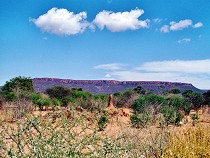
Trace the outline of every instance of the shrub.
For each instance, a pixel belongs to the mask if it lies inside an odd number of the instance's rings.
[[[95,94],[94,96],[93,94],[93,99],[96,100],[106,101],[106,103],[109,99],[109,96],[106,94]]]
[[[182,97],[183,96],[177,95],[173,95],[171,96],[167,99],[168,103],[166,103],[170,106],[172,106],[176,109],[178,110],[176,111],[180,110],[184,110],[184,112],[188,114],[192,108],[192,104],[191,104]]]
[[[149,122],[151,119],[151,114],[148,112],[143,112],[145,113],[137,114],[137,113],[130,116],[131,124],[132,122],[133,127],[138,128],[142,127],[142,128],[146,127],[146,126]]]
[[[90,93],[85,91],[81,91],[76,90],[72,91],[72,92],[71,96],[75,99],[82,98],[83,99],[87,99],[91,97],[93,95]]]
[[[71,94],[71,90],[68,88],[61,86],[57,86],[53,87],[46,89],[46,93],[48,94],[50,98],[54,98],[61,99],[64,97],[70,96]]]
[[[99,131],[103,131],[107,125],[108,121],[107,117],[104,115],[105,116],[101,116],[98,121],[98,125]]]
[[[130,107],[133,103],[137,97],[139,95],[133,90],[127,90],[123,92],[114,93],[114,105],[119,108],[124,107]]]
[[[134,92],[135,90],[138,94],[142,94],[142,95],[146,94],[146,90],[141,86],[136,86],[138,87],[134,88]]]
[[[134,102],[131,106],[135,112],[141,113],[145,112],[147,107],[151,105],[156,105],[154,106],[160,105],[164,105],[165,103],[166,102],[164,97],[159,95],[152,94],[148,94],[150,95],[141,96],[137,99]]]
[[[183,92],[183,95],[188,102],[192,103],[193,107],[193,108],[198,109],[199,109],[204,101],[204,99],[202,95],[203,94],[197,93],[199,92],[195,92],[188,90],[190,91],[187,91]]]
[[[170,89],[169,92],[169,93],[174,94],[180,94],[181,92],[179,89],[175,88],[174,89]]]
[[[164,106],[161,111],[162,115],[163,114],[165,121],[166,125],[173,124],[175,123],[176,119],[176,113],[177,111],[175,107],[171,106]]]

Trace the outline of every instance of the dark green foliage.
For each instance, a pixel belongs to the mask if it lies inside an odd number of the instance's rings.
[[[184,118],[184,115],[180,113],[178,113],[176,114],[175,125],[179,125],[180,121]]]
[[[208,91],[204,93],[203,92],[204,101],[204,105],[210,105],[210,90]]]
[[[185,98],[179,95],[173,95],[171,96],[167,99],[168,103],[169,106],[173,106],[177,111],[180,110],[186,111],[184,112],[188,114],[192,108],[192,104],[185,100]]]
[[[175,88],[174,89],[170,89],[169,92],[169,93],[174,94],[180,94],[181,92],[179,89]]]
[[[112,95],[115,97],[121,96],[122,94],[122,92],[116,92]]]
[[[164,106],[161,111],[162,115],[163,114],[165,121],[166,125],[173,124],[175,123],[176,119],[176,113],[177,111],[175,107],[169,106]]]
[[[61,99],[64,97],[70,96],[71,94],[71,90],[68,88],[61,86],[57,86],[53,87],[46,89],[46,93],[48,94],[50,98],[54,98]]]
[[[185,98],[186,100],[192,104],[194,109],[199,109],[203,103],[204,101],[203,95],[197,92],[194,92],[189,90],[182,93],[182,94]]]
[[[41,94],[37,93],[32,93],[31,96],[31,101],[34,102],[32,103],[36,105],[38,101],[38,100],[42,98]]]
[[[141,86],[136,86],[138,87],[134,88],[134,92],[135,90],[138,94],[142,94],[142,95],[146,94],[146,90]]]
[[[161,106],[165,104],[166,102],[165,98],[162,96],[161,95],[149,94],[150,95],[141,96],[137,99],[134,102],[131,107],[132,107],[135,112],[141,113],[145,112],[146,108],[151,105],[161,105]]]
[[[187,94],[194,92],[191,90],[186,90],[181,94],[184,96]]]
[[[95,100],[108,101],[109,100],[109,96],[106,94],[97,94],[93,95],[93,97]]]
[[[11,80],[6,82],[4,86],[1,88],[2,92],[2,94],[6,100],[7,101],[13,101],[17,99],[17,96],[18,98],[21,94],[22,97],[29,94],[30,92],[31,94],[34,90],[33,87],[32,80],[31,78],[23,77],[19,76],[19,77],[12,78]]]
[[[105,116],[101,116],[98,121],[98,125],[99,131],[103,131],[107,125],[108,121],[107,117],[104,115]]]
[[[71,96],[75,99],[82,98],[83,99],[87,99],[91,97],[93,95],[91,93],[84,91],[73,90],[71,93]]]

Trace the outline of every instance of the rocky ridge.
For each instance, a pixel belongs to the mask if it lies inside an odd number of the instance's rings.
[[[64,86],[70,88],[81,88],[86,91],[90,92],[94,94],[112,94],[112,93],[124,91],[130,89],[136,88],[137,86],[141,86],[145,88],[148,92],[159,93],[163,93],[173,88],[177,88],[181,90],[182,91],[187,90],[191,90],[199,92],[203,92],[203,91],[195,87],[191,84],[187,83],[174,82],[170,82],[150,81],[126,81],[106,80],[74,80],[68,79],[48,78],[34,78],[33,81],[33,85],[36,92],[45,92],[46,89],[55,86]]]

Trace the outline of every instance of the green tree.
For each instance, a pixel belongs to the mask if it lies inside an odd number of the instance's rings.
[[[208,91],[204,93],[203,92],[204,101],[204,105],[210,105],[210,90]]]
[[[173,88],[175,89],[171,89],[170,88],[169,93],[174,94],[180,94],[182,92],[177,88]]]
[[[204,101],[203,95],[200,93],[192,91],[186,91],[183,93],[182,94],[188,102],[190,102],[193,106],[193,108],[198,109],[200,108]]]
[[[2,93],[3,95],[7,102],[8,101],[13,101],[17,99],[17,97],[22,97],[28,95],[33,92],[34,92],[32,81],[32,79],[27,77],[23,77],[19,76],[19,77],[12,78],[11,80],[6,82],[2,88],[1,87]]]
[[[71,94],[71,90],[68,88],[61,86],[57,86],[53,87],[46,89],[46,93],[48,94],[50,98],[54,98],[61,99],[64,97],[70,96]]]
[[[134,92],[135,90],[138,94],[142,94],[142,95],[146,94],[146,90],[141,86],[136,86],[138,87],[134,88]]]
[[[131,107],[132,107],[135,112],[140,113],[146,112],[148,106],[154,105],[156,106],[161,105],[161,106],[165,104],[166,102],[165,98],[163,96],[159,95],[151,94],[147,94],[149,95],[141,96],[139,98],[135,100]]]

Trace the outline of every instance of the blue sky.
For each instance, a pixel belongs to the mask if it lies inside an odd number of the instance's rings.
[[[191,83],[199,88],[206,89],[210,89],[210,1],[208,0],[154,0],[65,0],[23,0],[19,1],[9,0],[0,0],[0,60],[0,85],[2,85],[8,80],[16,76],[37,77],[49,77],[75,79],[102,79],[152,81],[161,81],[184,82]]]

